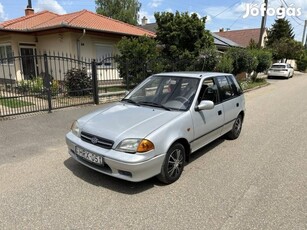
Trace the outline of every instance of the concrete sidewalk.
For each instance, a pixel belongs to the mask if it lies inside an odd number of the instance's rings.
[[[0,121],[0,165],[24,160],[29,157],[43,153],[47,150],[54,149],[65,146],[65,135],[70,129],[72,122],[78,118],[90,112],[103,107],[107,104],[102,104],[97,106],[93,105],[89,105],[80,107],[75,107],[59,110],[55,110],[51,113],[43,112],[45,113],[21,115],[12,119]]]

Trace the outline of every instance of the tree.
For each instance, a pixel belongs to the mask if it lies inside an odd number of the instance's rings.
[[[257,42],[253,39],[251,39],[247,48],[250,49],[258,49],[259,47],[258,43],[255,43]]]
[[[233,59],[229,56],[231,55],[223,55],[220,60],[216,66],[215,70],[219,72],[228,73],[229,73],[233,72]]]
[[[220,58],[220,56],[216,48],[217,47],[209,47],[211,48],[206,48],[203,50],[202,51],[201,59],[199,59],[199,61],[201,65],[199,69],[199,70],[206,71],[214,71],[216,67],[219,62]]]
[[[279,41],[271,45],[273,55],[273,59],[277,60],[284,59],[295,59],[295,60],[299,59],[304,51],[304,47],[303,47],[302,43],[289,38],[281,38]]]
[[[272,45],[273,45],[281,39],[285,38],[293,40],[294,38],[293,28],[292,27],[289,21],[285,19],[276,19],[274,24],[273,24],[271,29],[268,32],[267,40],[266,44],[268,47],[272,47]]]
[[[157,72],[152,69],[159,68],[157,60],[158,55],[157,42],[152,38],[143,36],[141,37],[133,38],[129,38],[125,37],[121,39],[117,45],[118,49],[120,53],[116,58],[116,60],[119,64],[120,76],[126,80],[127,85],[131,83],[136,84],[143,80],[149,75],[148,71],[152,71]],[[129,79],[126,78],[129,77]]]
[[[258,73],[265,72],[271,66],[272,58],[272,54],[270,51],[262,49],[252,49],[250,51],[253,56],[257,58],[257,64],[254,69],[252,74],[250,76],[252,81],[256,81],[256,79],[258,75]]]
[[[138,21],[138,13],[141,7],[141,2],[140,4],[138,0],[95,0],[96,6],[96,12],[105,16],[125,22],[133,25],[137,25]]]
[[[257,57],[254,56],[251,51],[247,49],[237,48],[232,48],[227,51],[226,55],[230,56],[233,61],[233,69],[232,73],[235,75],[240,74],[238,73],[246,72],[249,74],[251,74],[256,68],[258,64],[258,60]]]
[[[189,14],[188,12],[180,13],[178,11],[174,14],[169,12],[155,13],[155,15],[157,26],[156,38],[162,48],[162,56],[169,58],[172,60],[187,60],[185,61],[194,60],[195,58],[199,58],[205,48],[213,47],[213,37],[205,28],[206,17],[200,18],[195,14]]]
[[[305,72],[307,68],[307,50],[304,50],[304,51],[300,57],[297,61],[296,63],[297,65],[297,69],[302,72]]]

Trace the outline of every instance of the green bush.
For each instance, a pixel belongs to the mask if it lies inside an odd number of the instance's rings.
[[[92,80],[90,76],[89,77],[85,69],[78,69],[74,68],[70,70],[65,74],[65,76],[64,83],[68,91],[68,95],[73,96],[78,96],[87,95],[91,93],[92,84]]]
[[[233,72],[233,59],[229,56],[227,55],[223,55],[220,60],[218,64],[216,66],[216,71],[225,73],[229,73]]]
[[[271,67],[272,57],[272,53],[269,51],[262,49],[255,49],[250,51],[252,55],[256,57],[257,59],[257,64],[255,69],[254,70],[254,74],[251,75],[251,80],[254,81],[256,80],[258,73],[264,72],[269,69],[270,65]]]
[[[117,45],[119,52],[120,50],[120,55],[117,55],[115,59],[118,64],[118,66],[120,73],[120,77],[124,79],[124,83],[125,81],[127,85],[132,84],[134,85],[137,84],[146,78],[150,74],[145,71],[149,68],[152,72],[153,70],[161,66],[157,66],[156,60],[158,56],[157,43],[153,38],[142,36],[143,37],[131,38],[123,37]]]
[[[237,48],[232,48],[227,51],[226,55],[228,55],[232,58],[233,62],[233,69],[232,73],[235,75],[239,74],[243,72],[252,73],[256,68],[258,64],[258,62],[257,57],[254,56],[251,51],[247,49]]]
[[[305,72],[307,68],[307,57],[304,57],[296,61],[298,71]]]
[[[18,88],[19,92],[24,93],[43,93],[45,89],[43,77],[37,77],[31,80],[23,80],[19,81],[18,86]],[[59,91],[60,87],[59,82],[56,80],[52,80],[51,85],[51,91],[52,95],[56,95]]]
[[[307,50],[304,50],[304,51],[298,60],[296,60],[297,67],[298,71],[305,72],[307,69]]]
[[[18,88],[20,92],[25,93],[30,93],[28,92],[35,93],[39,93],[43,91],[44,87],[43,83],[43,79],[40,77],[38,77],[31,80],[21,80],[18,84]]]

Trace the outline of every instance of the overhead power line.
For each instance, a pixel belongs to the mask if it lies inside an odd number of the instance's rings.
[[[283,7],[284,7],[288,9],[289,7],[287,3],[286,4],[285,0],[279,0]],[[290,16],[298,25],[303,26],[304,26],[304,25],[300,23],[292,16]],[[298,18],[300,21],[301,19],[296,16],[294,17]],[[303,19],[302,21],[304,21]]]
[[[285,0],[282,0],[286,6],[288,9],[289,7],[289,6]],[[306,21],[302,19],[297,16],[295,16],[297,19],[303,22]]]
[[[233,7],[240,2],[242,1],[240,0],[238,1],[237,1],[230,6],[225,9],[219,13],[213,16],[212,15],[212,19],[218,16],[227,11]]]
[[[237,23],[240,18],[242,18],[245,13],[246,12],[244,12],[240,14],[237,18],[229,27],[230,28]],[[250,3],[248,3],[252,5],[252,3],[253,5],[256,0],[254,0]]]

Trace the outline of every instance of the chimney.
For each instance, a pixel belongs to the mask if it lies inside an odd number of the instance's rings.
[[[220,28],[222,29],[219,29],[219,32],[224,32],[224,28]]]
[[[148,21],[148,19],[144,16],[142,19],[142,26],[146,25]]]
[[[26,9],[25,10],[25,14],[26,16],[34,14],[34,8],[33,10],[31,0],[28,0],[28,5]]]

